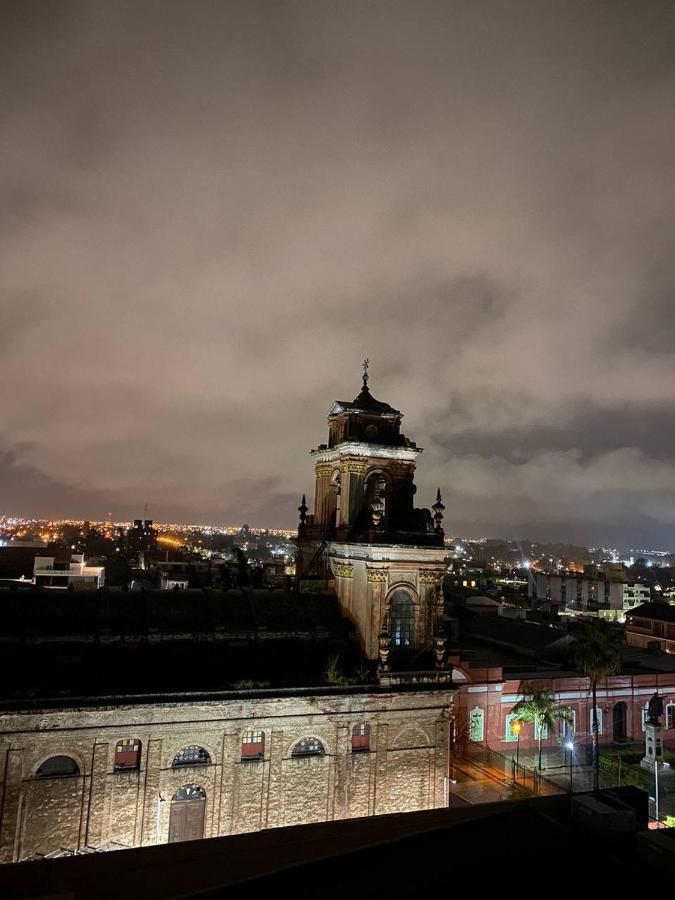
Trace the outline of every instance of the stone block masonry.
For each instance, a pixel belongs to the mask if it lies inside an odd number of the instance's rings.
[[[198,836],[211,837],[296,824],[438,807],[444,804],[444,780],[448,765],[448,722],[453,713],[453,688],[405,691],[336,689],[324,693],[228,694],[221,700],[196,696],[180,701],[0,713],[0,761],[3,772],[0,813],[0,859],[5,863],[51,853],[110,845],[141,846]],[[137,768],[115,769],[116,746],[129,738],[142,744]],[[78,774],[60,775],[38,774],[45,761],[66,756],[76,764]],[[243,739],[253,731],[262,735],[260,758],[245,758]],[[369,747],[352,750],[352,734],[355,725],[368,725]],[[205,751],[191,765],[175,758],[183,750],[196,747]],[[297,745],[312,740],[313,754],[297,755]]]

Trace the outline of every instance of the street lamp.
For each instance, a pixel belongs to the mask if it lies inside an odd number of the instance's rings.
[[[522,728],[522,721],[516,720],[511,723],[511,729],[512,733],[516,735],[516,769],[519,764],[519,739]]]
[[[565,743],[565,747],[569,750],[569,792],[572,793],[573,789],[573,755],[574,745],[571,740]]]

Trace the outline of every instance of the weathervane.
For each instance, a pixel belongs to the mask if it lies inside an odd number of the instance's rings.
[[[364,388],[367,388],[367,384],[369,377],[368,371],[369,365],[369,358],[365,358],[362,365],[363,371],[363,384]]]

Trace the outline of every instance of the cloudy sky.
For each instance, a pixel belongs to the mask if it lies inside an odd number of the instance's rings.
[[[418,503],[428,505],[441,485],[449,533],[675,546],[675,6],[672,2],[409,0],[123,2],[2,0],[0,15],[0,513],[89,517],[151,515],[156,519],[293,526],[300,492],[313,489],[309,449],[326,439],[326,413],[334,399],[352,399],[359,391],[361,359],[370,356],[372,393],[404,411],[404,431],[426,449],[418,464]]]

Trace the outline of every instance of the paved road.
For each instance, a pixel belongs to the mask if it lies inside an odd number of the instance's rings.
[[[487,767],[475,764],[467,759],[460,759],[454,758],[449,770],[450,786],[450,806],[455,801],[457,805],[489,803],[512,799],[514,795],[512,782],[495,771],[490,771]]]

